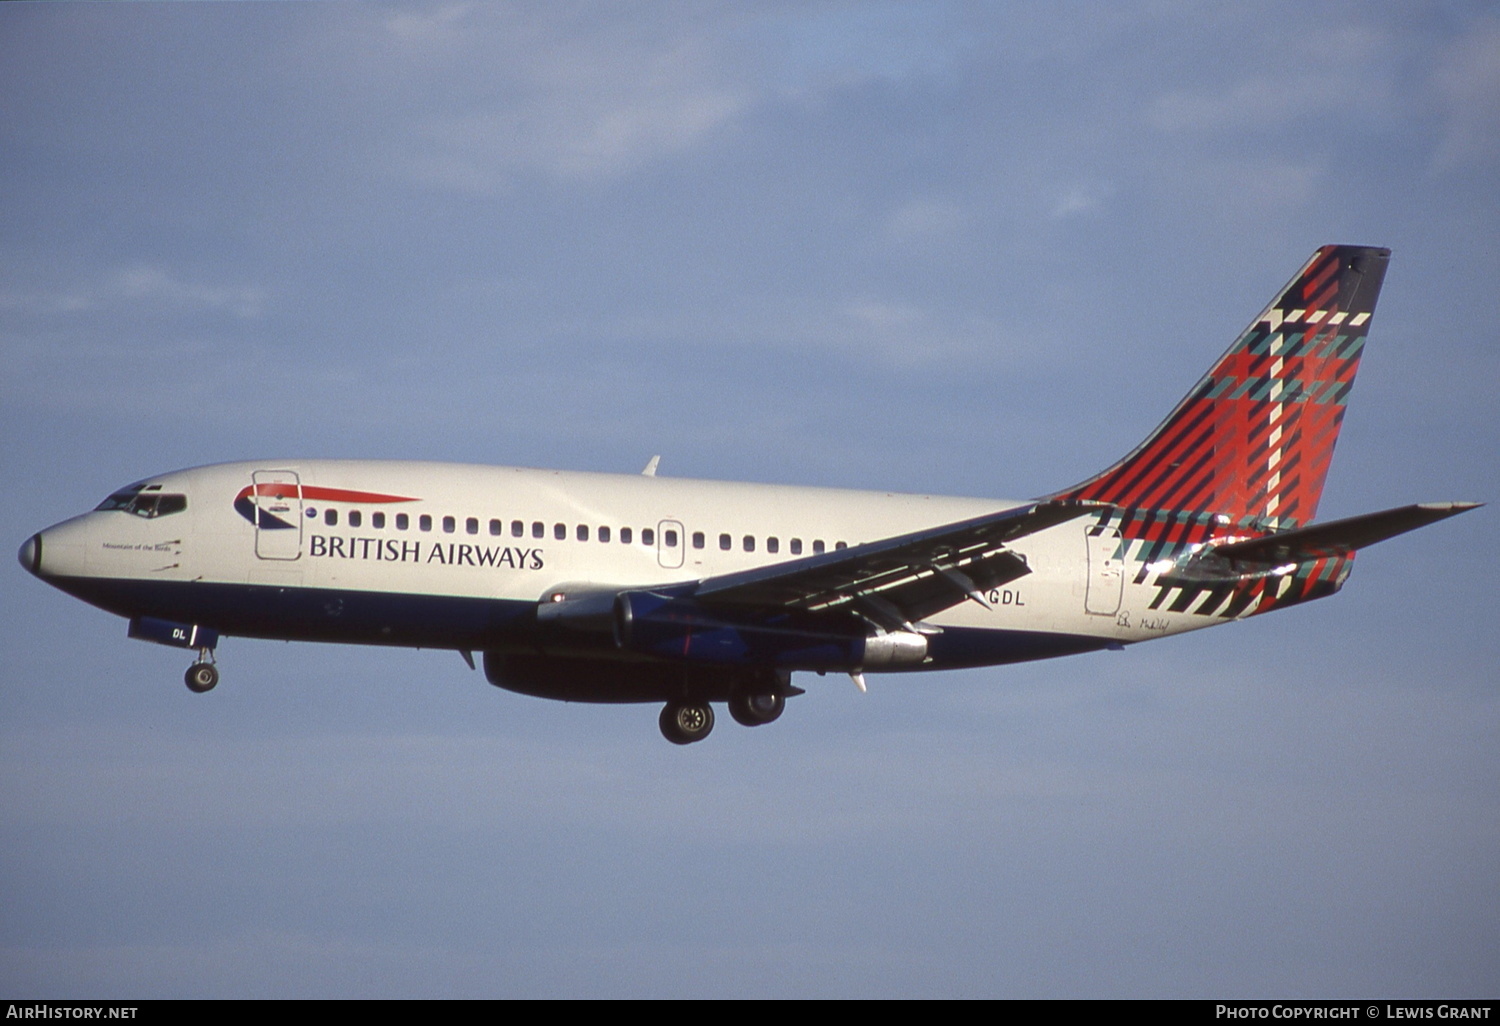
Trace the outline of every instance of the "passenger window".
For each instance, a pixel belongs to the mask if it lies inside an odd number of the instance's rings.
[[[619,532],[620,540],[621,544],[630,544],[632,540],[632,529],[628,527],[622,527]]]
[[[766,548],[769,553],[775,553],[779,552],[779,538],[772,536],[767,538]]]
[[[641,531],[641,541],[643,545],[650,546],[655,544],[655,533],[653,529],[647,528]]]
[[[466,518],[466,533],[470,535],[477,535],[479,532],[479,526],[478,519],[473,517]]]
[[[822,554],[825,550],[825,543],[821,540],[813,540],[813,550],[814,554]]]
[[[511,533],[513,537],[519,538],[524,536],[524,523],[519,520],[513,520],[511,526]]]
[[[375,529],[384,529],[386,525],[386,515],[382,512],[376,512],[372,514],[372,527]]]
[[[576,529],[576,538],[578,541],[585,542],[589,540],[590,535],[589,526],[580,524]]]
[[[732,537],[727,533],[721,533],[719,537],[719,548],[722,550],[727,551],[732,548]]]
[[[489,520],[488,528],[490,536],[500,536],[503,532],[503,521],[493,518]]]
[[[745,552],[754,552],[756,545],[754,535],[745,535],[743,539],[743,548]]]
[[[694,549],[703,549],[705,546],[705,536],[703,532],[693,532],[692,541]]]
[[[451,516],[444,516],[442,520],[442,528],[445,533],[454,533],[456,526],[455,518]]]
[[[362,527],[362,513],[358,510],[351,510],[348,516],[348,522],[350,527],[357,528]]]
[[[432,529],[432,516],[425,514],[419,516],[419,529],[423,532],[430,532]]]
[[[598,541],[606,543],[611,540],[611,528],[607,526],[601,526],[598,530]]]
[[[554,538],[558,540],[566,540],[567,536],[567,528],[565,524],[561,523],[556,523],[554,526]]]
[[[802,552],[802,542],[800,538],[794,538],[790,540],[789,545],[791,554],[796,555],[800,555]]]
[[[532,534],[533,538],[540,539],[545,536],[545,527],[543,523],[538,521],[532,523]]]
[[[337,510],[332,508],[325,509],[324,521],[327,526],[337,526],[339,519]]]
[[[838,541],[835,545],[835,549],[838,550],[847,549],[847,544],[842,541]]]
[[[397,530],[402,531],[408,530],[409,526],[409,518],[407,513],[397,513],[395,520],[395,525]]]
[[[664,543],[667,548],[676,548],[678,544],[678,536],[676,531],[668,529],[663,532],[663,537]]]

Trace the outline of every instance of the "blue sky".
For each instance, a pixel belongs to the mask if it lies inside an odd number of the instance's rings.
[[[1302,3],[846,4],[0,4],[0,458],[14,491],[0,518],[12,545],[147,473],[223,460],[297,455],[437,459],[633,472],[659,452],[665,474],[1021,498],[1081,480],[1137,442],[1319,243],[1390,245],[1395,253],[1322,507],[1332,517],[1428,499],[1498,498],[1500,18],[1484,3]],[[655,706],[579,707],[496,692],[453,655],[230,640],[220,650],[225,683],[202,699],[181,687],[182,654],[125,639],[123,624],[10,568],[0,595],[0,991],[37,996],[1492,996],[1500,970],[1500,710],[1486,509],[1363,553],[1347,590],[1327,602],[1117,654],[853,685],[814,677],[780,722],[678,750],[658,737]]]

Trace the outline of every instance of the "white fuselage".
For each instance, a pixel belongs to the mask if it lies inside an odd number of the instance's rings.
[[[146,490],[187,496],[183,511],[149,518],[118,510],[87,513],[41,533],[42,571],[69,591],[68,581],[116,582],[129,595],[129,585],[173,583],[176,596],[217,586],[251,586],[349,597],[456,598],[534,605],[558,586],[581,583],[604,589],[654,587],[709,578],[989,514],[1019,504],[994,500],[517,468],[391,461],[267,460],[217,465],[164,474],[142,482]],[[939,627],[1053,633],[1128,643],[1221,622],[1213,617],[1150,607],[1159,589],[1132,580],[1139,567],[1124,557],[1129,547],[1089,538],[1098,518],[1089,516],[1041,531],[1013,544],[1032,572],[983,596],[987,605],[967,600],[930,618]],[[225,633],[375,642],[382,637],[339,635],[335,597],[305,632],[221,625]],[[288,483],[275,515],[289,526],[272,531],[259,527],[246,505],[272,510],[273,496],[243,493],[268,479]],[[152,611],[80,592],[81,596],[127,616]],[[399,624],[391,624],[389,643],[412,643]],[[479,647],[483,639],[453,638],[451,647]]]

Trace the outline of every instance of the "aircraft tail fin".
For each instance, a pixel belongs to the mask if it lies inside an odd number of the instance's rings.
[[[1213,512],[1240,522],[1263,522],[1272,527],[1295,527],[1314,518],[1390,253],[1389,249],[1342,245],[1322,246],[1152,434],[1121,461],[1099,474],[1050,498],[1104,502],[1140,509]]]

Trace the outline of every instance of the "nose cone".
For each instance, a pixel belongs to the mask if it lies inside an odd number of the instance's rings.
[[[37,534],[27,539],[21,547],[18,553],[18,558],[23,568],[34,575],[39,575],[41,555],[41,536]]]

